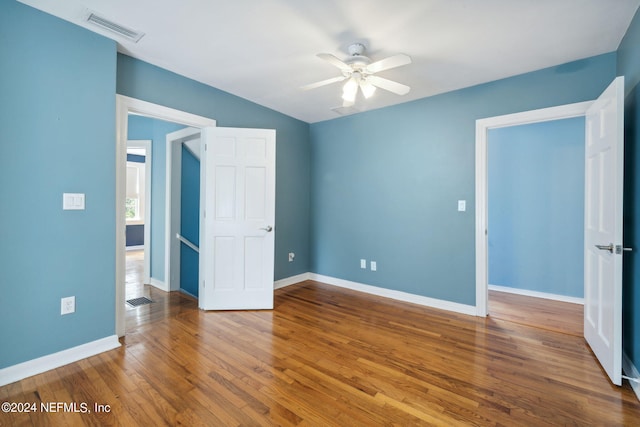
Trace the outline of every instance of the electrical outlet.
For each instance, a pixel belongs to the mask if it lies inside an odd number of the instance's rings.
[[[61,298],[61,315],[63,315],[70,314],[75,312],[75,296],[73,296],[69,297]]]
[[[377,271],[377,262],[375,261],[371,261],[370,264],[371,271]]]
[[[366,269],[367,267],[366,263],[367,265],[366,259],[361,259],[360,262],[360,268],[362,269]]]
[[[293,262],[295,257],[295,253],[291,252],[289,253],[288,254],[288,260],[289,262]]]

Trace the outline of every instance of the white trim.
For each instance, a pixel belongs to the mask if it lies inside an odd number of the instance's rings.
[[[136,148],[144,148],[145,152],[145,205],[143,237],[144,241],[142,247],[144,251],[143,279],[146,284],[150,281],[151,255],[151,228],[152,220],[151,216],[152,198],[152,161],[153,157],[152,144],[152,140],[127,140],[127,147]]]
[[[169,287],[166,283],[165,281],[162,281],[152,277],[149,281],[148,283],[152,286],[166,292],[170,291]]]
[[[128,114],[137,114],[199,128],[217,125],[215,120],[129,97],[116,94],[116,155],[115,208],[116,253],[115,268],[115,298],[116,314],[115,318],[116,334],[124,337],[126,328],[125,321],[125,237],[124,231],[126,222],[123,208],[125,204],[126,152],[126,145],[128,134]]]
[[[144,250],[145,249],[145,245],[135,245],[131,246],[126,246],[126,250],[127,252],[130,251]],[[146,279],[143,281],[147,282],[150,280]]]
[[[308,273],[304,273],[279,280],[274,282],[274,289],[278,289],[293,285],[307,280],[311,280],[311,273],[306,272]]]
[[[469,315],[476,315],[476,307],[469,305],[452,302],[408,293],[359,283],[317,274],[313,273],[309,273],[309,280],[313,280],[340,287],[401,301],[454,312]]]
[[[112,335],[107,337],[61,351],[1,369],[0,370],[0,387],[59,367],[117,348],[121,345],[116,335]]]
[[[640,379],[640,373],[625,352],[623,352],[623,362],[622,360],[623,371],[626,376],[637,379]],[[640,401],[640,383],[632,381],[629,382],[639,401]]]
[[[488,289],[492,291],[515,294],[520,295],[533,297],[570,303],[584,305],[584,298],[574,297],[555,294],[536,291],[493,285],[489,284]]]
[[[487,178],[488,170],[487,163],[488,159],[487,146],[489,129],[513,126],[568,118],[584,116],[593,101],[584,102],[523,112],[476,120],[476,157],[475,166],[476,174],[475,178],[476,222],[475,238],[476,248],[476,316],[486,317],[488,313],[487,301],[488,297],[488,208],[487,204],[488,192]]]

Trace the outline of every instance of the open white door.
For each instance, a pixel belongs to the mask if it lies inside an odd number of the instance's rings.
[[[622,298],[623,160],[624,77],[618,77],[613,82],[593,104],[586,113],[585,204],[585,245],[584,336],[604,369],[614,384],[621,385],[622,366]]]
[[[201,158],[202,177],[201,182],[200,273],[200,308],[207,310],[273,309],[275,218],[275,130],[211,127],[202,130],[203,150]]]

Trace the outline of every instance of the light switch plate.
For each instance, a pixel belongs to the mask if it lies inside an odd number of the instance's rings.
[[[371,271],[377,271],[377,262],[375,261],[371,261],[370,264]]]
[[[75,296],[70,296],[72,297],[67,297],[61,298],[61,315],[70,314],[75,312]]]
[[[367,268],[366,261],[365,259],[361,259],[360,262],[360,267],[361,269],[365,269]]]
[[[85,193],[63,193],[63,210],[85,210]]]
[[[458,200],[458,211],[462,212],[466,211],[466,200]]]

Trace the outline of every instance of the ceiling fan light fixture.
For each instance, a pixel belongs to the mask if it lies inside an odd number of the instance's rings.
[[[358,83],[352,76],[345,84],[343,87],[342,99],[346,101],[351,103],[355,102],[358,87]]]
[[[372,97],[376,90],[376,87],[369,82],[364,79],[360,81],[360,87],[365,98],[368,99]]]

